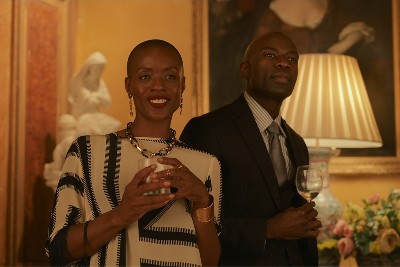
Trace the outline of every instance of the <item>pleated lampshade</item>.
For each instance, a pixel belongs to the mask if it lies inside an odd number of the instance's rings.
[[[283,117],[305,140],[308,147],[358,148],[375,147],[382,147],[382,141],[371,106],[361,72],[356,59],[347,55],[331,54],[300,54],[298,77],[293,94],[283,102],[281,111]]]

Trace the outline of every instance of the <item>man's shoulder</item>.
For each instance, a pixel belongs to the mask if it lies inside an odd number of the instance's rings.
[[[287,121],[282,120],[282,123],[284,128],[286,132],[289,136],[290,140],[295,143],[300,144],[304,147],[306,147],[305,141],[304,141],[303,137],[299,134],[292,128],[285,122]]]
[[[197,117],[201,120],[209,121],[213,121],[226,120],[233,116],[241,110],[244,102],[244,98],[241,96],[233,102],[225,105],[209,112]]]
[[[283,118],[282,121],[283,126],[285,129],[287,133],[296,138],[304,139],[288,124],[287,123]]]

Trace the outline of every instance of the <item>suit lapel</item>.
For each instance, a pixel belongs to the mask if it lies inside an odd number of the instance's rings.
[[[308,164],[308,154],[304,154],[304,151],[308,152],[299,142],[299,138],[297,137],[296,139],[296,134],[293,129],[292,129],[287,125],[286,121],[282,119],[281,125],[287,136],[287,141],[286,143],[289,155],[292,163],[293,169],[292,178],[294,178],[293,175],[294,176],[296,172],[297,166],[302,165]],[[293,152],[296,151],[296,153]]]
[[[236,114],[237,118],[235,122],[239,132],[241,133],[243,139],[247,145],[247,148],[252,157],[254,158],[257,163],[262,174],[262,177],[266,183],[268,187],[278,209],[280,210],[282,205],[281,204],[280,194],[277,179],[274,172],[272,163],[265,145],[263,140],[261,134],[253,134],[255,133],[259,133],[258,125],[255,122],[253,115],[244,98],[243,94],[239,99],[232,104],[232,111]]]

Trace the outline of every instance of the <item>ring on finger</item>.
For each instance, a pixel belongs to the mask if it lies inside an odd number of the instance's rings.
[[[176,168],[180,170],[182,167],[183,169],[183,165],[181,164]]]
[[[167,169],[166,172],[166,176],[168,176],[169,178],[170,174],[170,169]]]

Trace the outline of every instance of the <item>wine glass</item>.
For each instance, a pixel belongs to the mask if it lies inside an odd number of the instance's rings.
[[[296,176],[296,187],[299,194],[309,202],[319,195],[323,185],[323,181],[321,169],[315,166],[309,165],[303,165],[297,167]]]

